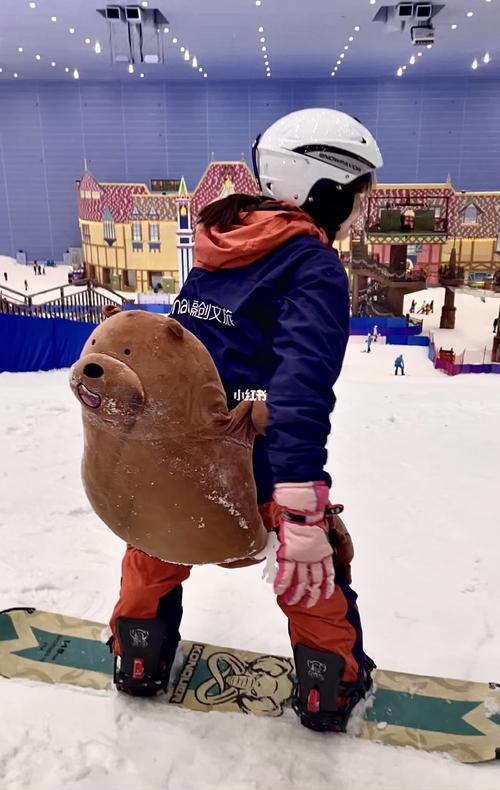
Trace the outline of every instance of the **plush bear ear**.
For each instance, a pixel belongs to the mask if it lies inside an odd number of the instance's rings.
[[[180,323],[179,323],[173,319],[167,318],[167,329],[178,338],[183,338],[184,330]]]

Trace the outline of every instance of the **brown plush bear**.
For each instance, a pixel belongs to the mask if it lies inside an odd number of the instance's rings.
[[[230,563],[245,560],[262,551],[266,544],[266,532],[258,512],[252,468],[252,449],[255,432],[262,430],[266,414],[261,410],[252,422],[252,403],[244,401],[229,413],[223,387],[212,359],[204,346],[175,320],[141,311],[128,311],[113,315],[92,333],[72,371],[71,388],[82,405],[84,431],[83,482],[92,507],[109,528],[128,543],[155,557],[178,564]]]

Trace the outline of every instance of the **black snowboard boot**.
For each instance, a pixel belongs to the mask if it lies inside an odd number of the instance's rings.
[[[303,726],[319,732],[345,732],[350,715],[354,707],[365,695],[372,683],[371,672],[375,665],[372,660],[365,657],[365,681],[360,684],[343,684],[340,679],[344,669],[344,661],[340,655],[316,650],[298,644],[294,650],[297,684],[292,705]]]
[[[179,585],[160,601],[157,618],[151,619],[127,618],[117,618],[116,627],[121,656],[115,656],[114,683],[119,691],[135,696],[149,697],[167,689],[178,644],[180,640],[179,628],[182,615],[182,589]]]

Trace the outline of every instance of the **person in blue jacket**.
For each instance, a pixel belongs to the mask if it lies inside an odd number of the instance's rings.
[[[404,359],[402,354],[395,359],[395,375],[398,375],[399,370],[404,377],[405,373]]]
[[[358,120],[332,109],[307,109],[283,117],[254,142],[254,169],[261,191],[260,195],[233,194],[208,205],[200,212],[195,240],[195,265],[173,306],[171,316],[197,336],[211,354],[221,378],[230,408],[253,391],[266,399],[270,419],[265,437],[255,439],[254,471],[258,500],[266,527],[278,533],[277,575],[273,585],[281,608],[287,616],[299,683],[293,706],[305,726],[318,730],[344,730],[351,709],[370,685],[370,667],[363,651],[361,625],[348,571],[335,562],[339,550],[328,509],[331,479],[325,469],[331,413],[335,402],[333,387],[341,371],[349,333],[349,295],[347,275],[332,244],[345,238],[362,211],[364,195],[371,187],[373,171],[384,163],[375,140]],[[159,619],[166,623],[165,640],[176,649],[181,613],[181,585],[191,569],[163,563],[130,547],[122,565],[122,594],[113,614],[112,627],[123,617],[143,628]],[[153,693],[168,682],[172,651],[164,649],[157,673],[137,681],[133,675],[133,652],[115,639],[115,652],[120,652],[120,664],[114,680],[120,690],[134,694]]]

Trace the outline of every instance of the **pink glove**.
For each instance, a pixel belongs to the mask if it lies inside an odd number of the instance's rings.
[[[280,519],[279,535],[280,547],[277,553],[278,572],[274,584],[274,590],[277,595],[282,595],[286,604],[300,604],[307,608],[313,607],[320,598],[330,598],[333,594],[335,586],[335,576],[332,558],[333,550],[328,539],[328,525],[325,519],[325,512],[329,498],[329,489],[325,482],[309,482],[305,483],[279,483],[274,488],[273,499],[283,510]]]

